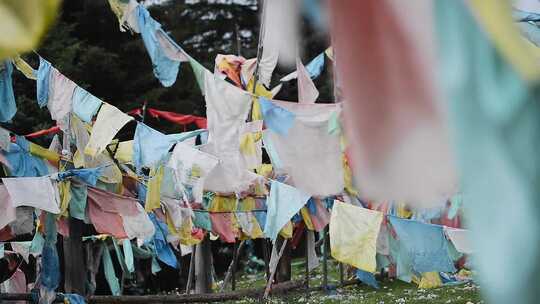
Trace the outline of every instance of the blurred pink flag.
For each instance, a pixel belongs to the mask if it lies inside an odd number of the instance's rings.
[[[454,191],[456,184],[453,156],[451,152],[445,122],[445,116],[436,87],[435,47],[432,22],[432,0],[407,1],[395,0],[341,0],[328,2],[331,19],[331,30],[338,74],[343,93],[345,130],[350,147],[350,153],[355,182],[362,198],[377,201],[395,200],[425,207],[443,203]]]

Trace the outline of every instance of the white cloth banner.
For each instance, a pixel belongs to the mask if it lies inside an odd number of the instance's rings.
[[[334,112],[340,110],[340,104],[303,104],[273,100],[275,104],[294,113],[296,117],[293,125],[285,137],[267,129],[263,140],[268,137],[279,158],[280,169],[289,174],[295,187],[313,196],[326,196],[340,194],[344,188],[344,175],[339,135],[328,133],[328,122]]]
[[[1,178],[6,187],[14,207],[23,206],[29,206],[55,214],[60,213],[60,201],[57,183],[48,176],[42,177],[30,177],[8,178]]]

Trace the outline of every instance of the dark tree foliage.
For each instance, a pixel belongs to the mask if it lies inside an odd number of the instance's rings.
[[[126,112],[139,107],[147,100],[149,107],[186,114],[205,116],[204,101],[196,82],[189,64],[182,64],[178,79],[171,88],[162,87],[152,73],[152,66],[139,34],[120,32],[118,22],[106,0],[64,0],[58,19],[36,52],[49,61],[61,72],[96,96]],[[165,30],[193,57],[213,71],[215,55],[220,54],[240,54],[248,59],[256,56],[259,27],[259,8],[257,0],[228,1],[194,0],[161,1],[148,7],[153,18],[160,22]],[[26,79],[19,71],[13,73],[18,112],[12,124],[6,125],[19,134],[25,134],[55,125],[46,108],[38,108],[36,100],[36,81]],[[327,37],[304,20],[302,30],[303,63],[307,62],[329,46]],[[328,63],[323,74],[315,82],[321,93],[319,100],[333,101],[331,68]],[[183,131],[181,127],[167,122],[147,119],[146,123],[163,132],[168,133]],[[290,81],[277,97],[286,100],[297,101],[296,81]],[[278,67],[274,74],[272,86],[276,85],[280,77],[292,71],[293,67],[285,68]],[[35,68],[38,66],[38,56],[33,52],[21,56]],[[37,141],[45,144],[49,137]],[[134,129],[127,127],[129,134]]]

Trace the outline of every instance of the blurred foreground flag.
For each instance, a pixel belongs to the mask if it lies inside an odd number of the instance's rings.
[[[540,197],[540,159],[537,152],[540,148],[539,49],[521,37],[511,17],[511,1],[493,0],[423,0],[413,1],[383,0],[347,1],[329,1],[335,57],[343,93],[345,124],[356,181],[362,196],[369,199],[420,202],[437,201],[437,195],[448,195],[457,184],[454,169],[459,173],[459,189],[463,193],[475,267],[488,303],[537,303],[540,296],[536,278],[540,263],[540,209],[537,204]]]
[[[36,47],[40,40],[44,36],[49,25],[54,21],[60,0],[2,0],[0,3],[0,60],[24,52],[31,50]]]
[[[343,1],[329,1],[331,28],[336,61],[343,98],[346,136],[350,144],[350,157],[356,183],[363,198],[376,201],[387,201],[391,200],[413,202],[427,206],[444,201],[455,191],[456,183],[454,164],[446,129],[444,105],[436,86],[436,45],[433,33],[434,16],[434,0],[403,1],[397,0],[371,0],[361,1],[347,0]]]

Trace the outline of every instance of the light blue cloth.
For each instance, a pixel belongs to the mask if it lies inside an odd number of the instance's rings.
[[[212,226],[209,214],[208,212],[194,210],[193,224],[195,227],[203,229],[207,231],[212,231]]]
[[[152,257],[151,264],[151,271],[154,275],[161,271],[162,269],[157,260],[156,257]]]
[[[4,243],[0,243],[0,258],[3,258],[5,254],[5,248]]]
[[[441,218],[443,209],[439,208],[432,208],[428,209],[418,209],[413,212],[411,219],[414,220],[425,223],[432,223],[432,220],[437,220]]]
[[[540,20],[540,14],[536,13],[528,12],[516,9],[512,9],[512,16],[515,21],[520,22],[539,22]]]
[[[412,267],[412,263],[410,258],[404,246],[401,246],[399,241],[395,239],[391,234],[389,238],[389,243],[390,255],[394,264],[396,265],[396,277],[400,280],[409,283],[412,281],[413,272]]]
[[[13,66],[11,60],[6,60],[0,67],[0,122],[7,122],[11,120],[17,111],[16,103],[13,89],[12,78]]]
[[[527,84],[502,55],[462,1],[436,1],[436,35],[440,48],[438,52],[442,61],[436,70],[441,72],[441,88],[448,100],[450,125],[455,136],[458,166],[461,177],[463,199],[465,203],[464,209],[469,229],[469,240],[475,252],[472,261],[478,273],[478,280],[486,297],[486,302],[495,304],[510,303],[530,304],[539,302],[540,294],[536,278],[540,267],[540,204],[540,159],[537,154],[540,149],[540,109],[538,85]]]
[[[10,166],[8,169],[11,176],[18,177],[29,177],[44,176],[49,174],[48,168],[44,160],[31,155],[29,151],[29,144],[25,138],[17,136],[17,143],[11,143],[9,147],[9,152],[5,151],[0,151],[8,161]]]
[[[179,71],[180,63],[179,61],[175,61],[168,58],[158,41],[155,32],[161,29],[161,24],[152,18],[146,8],[142,5],[138,5],[136,9],[138,19],[138,23],[142,38],[145,46],[152,62],[154,74],[164,87],[171,87],[175,82]]]
[[[57,240],[57,228],[56,215],[46,212],[45,217],[45,221],[44,225],[45,229],[45,239],[46,243],[56,244]]]
[[[46,60],[41,57],[39,58],[40,64],[37,73],[37,99],[38,105],[42,108],[47,105],[48,101],[49,93],[49,80],[50,76],[51,64]]]
[[[45,240],[40,232],[36,232],[32,240],[29,251],[32,254],[39,255],[42,253],[45,242]]]
[[[457,193],[459,194],[454,195],[450,200],[450,207],[447,216],[448,219],[453,219],[458,213],[463,203],[463,199],[461,194]]]
[[[55,290],[58,288],[60,280],[60,270],[59,259],[57,251],[55,244],[50,242],[46,242],[43,248],[42,255],[41,274],[40,278],[40,282],[42,286],[49,290]]]
[[[404,219],[392,216],[387,216],[398,238],[399,246],[404,248],[411,261],[412,268],[416,273],[434,272],[455,272],[456,270],[449,256],[448,252],[447,241],[444,234],[443,226],[422,223],[417,221]]]
[[[80,295],[76,294],[64,294],[64,297],[68,299],[69,303],[70,304],[84,304],[86,303],[85,298]]]
[[[112,295],[120,295],[120,288],[119,281],[115,273],[114,267],[110,253],[108,247],[104,241],[102,245],[103,249],[102,259],[105,276],[106,280],[108,283]]]
[[[322,52],[317,56],[310,61],[305,67],[311,79],[314,79],[318,77],[321,73],[324,67],[325,63],[325,52]]]
[[[260,227],[265,227],[266,223],[266,217],[267,211],[258,211],[253,213]],[[257,209],[267,209],[266,200],[257,198],[256,200],[257,202]]]
[[[523,36],[536,46],[540,46],[540,28],[536,23],[532,22],[522,22],[517,24]]]
[[[133,146],[133,161],[136,168],[139,169],[145,166],[151,167],[155,165],[165,157],[169,150],[176,142],[180,142],[207,131],[202,129],[193,131],[166,135],[142,123],[138,123],[135,132]]]
[[[375,277],[372,273],[357,269],[356,271],[356,275],[357,279],[366,284],[374,288],[379,289],[379,287],[378,283],[375,278]]]
[[[58,177],[61,181],[69,177],[73,177],[73,176],[78,178],[82,181],[92,186],[96,186],[97,180],[101,175],[104,167],[98,167],[96,168],[74,169],[72,169],[61,172],[58,173]]]
[[[87,185],[80,183],[71,183],[70,191],[71,193],[71,198],[69,204],[69,213],[71,217],[87,222],[86,214],[87,198]]]
[[[168,244],[166,240],[167,234],[168,234],[167,225],[159,220],[153,213],[150,213],[149,216],[153,223],[155,227],[155,234],[153,238],[153,242],[156,250],[158,259],[167,265],[174,268],[178,268],[177,258],[172,250]]]
[[[293,126],[295,118],[295,114],[291,112],[286,109],[276,105],[266,98],[262,97],[259,97],[259,101],[264,122],[267,128],[281,135],[287,135],[290,128]]]
[[[123,242],[123,249],[124,259],[128,272],[132,273],[135,271],[134,264],[134,259],[133,252],[130,240],[128,239],[124,239]]]
[[[102,101],[85,90],[81,87],[77,86],[74,91],[72,99],[72,108],[74,113],[83,121],[89,123],[91,122],[93,117],[98,111],[102,103]]]
[[[271,163],[274,168],[275,169],[279,169],[283,168],[282,162],[271,138],[265,130],[262,134],[263,134],[263,141],[265,150],[267,153],[271,161]]]
[[[267,209],[266,222],[264,228],[264,234],[274,242],[278,236],[279,232],[291,219],[307,202],[309,200],[310,196],[291,186],[272,180],[271,185],[270,193],[267,200]]]

